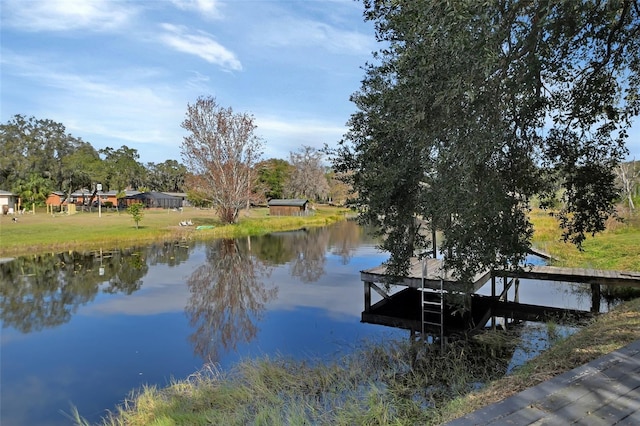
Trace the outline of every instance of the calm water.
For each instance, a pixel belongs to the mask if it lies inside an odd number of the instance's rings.
[[[225,368],[242,358],[276,354],[297,358],[326,359],[350,351],[362,339],[405,338],[408,332],[360,323],[360,315],[363,308],[363,285],[359,278],[359,271],[379,264],[387,258],[375,248],[375,243],[353,222],[345,222],[326,228],[268,235],[264,237],[186,245],[158,245],[112,253],[70,253],[23,258],[0,265],[1,351],[1,425],[53,425],[70,424],[62,411],[69,413],[71,403],[90,421],[96,421],[125,398],[130,391],[144,384],[166,385],[172,378],[184,378],[209,362],[216,362]]]
[[[55,425],[70,424],[63,412],[69,413],[72,403],[88,421],[97,421],[126,397],[130,391],[144,384],[167,385],[172,378],[184,378],[211,361],[226,369],[240,359],[264,355],[311,359],[330,359],[353,350],[362,340],[407,338],[409,332],[360,322],[363,305],[363,286],[358,271],[381,264],[388,256],[375,248],[375,242],[355,222],[343,222],[329,227],[250,238],[184,245],[164,244],[115,252],[73,253],[25,257],[0,265],[0,303],[2,326],[0,359],[1,425]],[[540,303],[554,306],[589,309],[590,293],[563,284],[525,281],[519,290],[522,303]]]

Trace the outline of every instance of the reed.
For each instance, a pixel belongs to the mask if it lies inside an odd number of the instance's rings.
[[[126,402],[104,420],[102,425],[195,424],[217,424],[234,425],[257,424],[271,425],[288,424],[315,424],[338,425],[365,424],[377,425],[400,424],[431,424],[434,410],[456,396],[467,393],[476,387],[478,382],[486,382],[503,374],[514,344],[507,338],[486,338],[450,343],[443,352],[438,345],[426,345],[408,342],[365,342],[352,353],[332,362],[291,360],[282,357],[245,360],[226,373],[210,366],[182,381],[176,381],[166,388],[145,387],[131,395]],[[83,424],[83,419],[79,417],[75,424]]]

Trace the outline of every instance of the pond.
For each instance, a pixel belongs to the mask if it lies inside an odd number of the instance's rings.
[[[283,356],[297,359],[328,360],[349,352],[365,341],[408,338],[408,331],[359,322],[363,308],[363,285],[358,271],[380,265],[388,256],[376,250],[376,241],[354,222],[346,221],[331,226],[234,240],[217,240],[204,243],[185,242],[160,244],[117,251],[73,252],[22,257],[0,265],[1,351],[1,425],[61,425],[70,423],[66,415],[74,405],[87,420],[96,422],[125,398],[130,391],[146,384],[164,386],[199,370],[205,363],[215,363],[224,369],[242,359],[263,356]],[[521,292],[540,302],[552,300],[572,307],[592,303],[588,292],[572,291],[563,286],[539,282],[525,286]]]

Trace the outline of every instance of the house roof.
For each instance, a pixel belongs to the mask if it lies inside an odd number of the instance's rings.
[[[161,192],[146,192],[142,193],[139,193],[131,195],[126,197],[128,199],[150,199],[148,198],[157,199],[180,199],[179,197],[175,197]]]
[[[7,196],[14,196],[17,195],[9,191],[1,190],[0,191],[0,195]]]
[[[273,199],[268,202],[269,207],[270,206],[290,206],[301,207],[305,205],[309,201],[306,199]]]

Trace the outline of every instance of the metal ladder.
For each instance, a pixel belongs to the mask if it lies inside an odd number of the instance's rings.
[[[430,291],[425,285],[427,274],[427,258],[423,256],[422,261],[421,301],[421,335],[423,340],[425,339],[427,326],[435,326],[439,327],[440,333],[440,341],[442,346],[444,343],[444,288],[443,290],[444,281],[442,277],[440,280],[440,288],[434,291]],[[434,293],[439,295],[438,301],[427,300],[427,293]],[[434,313],[438,321],[431,320],[434,315]],[[428,321],[427,316],[431,316]]]

